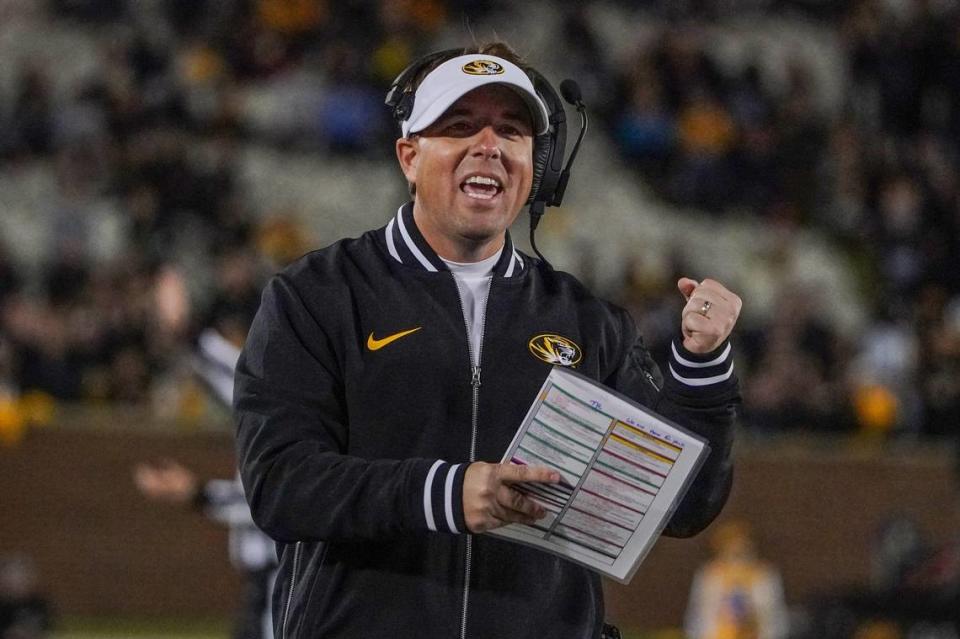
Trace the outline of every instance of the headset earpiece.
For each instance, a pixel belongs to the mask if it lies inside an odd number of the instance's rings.
[[[534,143],[533,168],[533,179],[528,204],[539,201],[546,205],[553,205],[555,192],[563,167],[564,150],[566,137],[566,116],[560,97],[549,82],[538,72],[532,69],[527,71],[536,91],[548,108],[550,128],[547,132],[536,137]]]
[[[552,136],[548,133],[536,136],[534,139],[533,154],[533,173],[530,194],[526,204],[532,203],[540,191],[543,183],[543,178],[549,164],[552,150]]]

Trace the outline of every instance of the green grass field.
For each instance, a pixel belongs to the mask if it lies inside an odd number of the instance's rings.
[[[52,639],[121,639],[125,638],[138,639],[228,639],[230,632],[230,621],[226,619],[111,619],[65,618],[59,621]]]
[[[229,639],[230,631],[230,619],[106,619],[84,618],[66,618],[60,620],[52,639]],[[682,632],[672,629],[661,630],[661,631],[640,633],[624,631],[624,639],[683,639]]]

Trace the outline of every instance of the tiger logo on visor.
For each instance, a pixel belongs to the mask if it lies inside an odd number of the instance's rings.
[[[542,333],[530,339],[527,346],[533,356],[549,364],[571,367],[576,367],[582,359],[582,351],[576,343],[565,337],[556,334]]]
[[[505,73],[504,67],[495,61],[479,59],[481,60],[474,60],[462,66],[463,72],[472,75],[496,75]]]

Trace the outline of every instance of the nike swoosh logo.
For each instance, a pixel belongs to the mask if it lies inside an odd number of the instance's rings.
[[[422,327],[418,327],[403,331],[393,334],[381,339],[375,339],[372,331],[370,334],[367,341],[367,348],[371,351],[375,351],[380,349],[399,339],[415,332],[419,331]]]

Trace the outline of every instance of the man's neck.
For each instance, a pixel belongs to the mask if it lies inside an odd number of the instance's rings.
[[[440,231],[428,222],[426,216],[418,216],[415,207],[414,212],[414,220],[422,236],[438,256],[448,261],[463,263],[472,263],[481,261],[490,257],[496,253],[505,245],[505,233],[486,238],[479,239],[462,236],[452,237]]]

